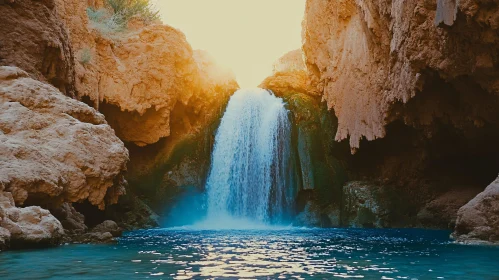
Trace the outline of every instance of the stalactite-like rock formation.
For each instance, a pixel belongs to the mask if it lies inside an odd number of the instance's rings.
[[[337,141],[348,140],[354,156],[347,158],[350,180],[360,180],[366,194],[375,193],[370,199],[390,200],[376,205],[389,205],[388,213],[398,212],[396,216],[388,214],[385,226],[416,226],[453,228],[457,218],[457,232],[462,238],[479,236],[479,226],[474,230],[467,221],[465,212],[473,208],[487,212],[483,202],[461,208],[457,216],[457,210],[495,178],[499,170],[499,150],[496,144],[499,139],[499,88],[498,51],[499,5],[493,1],[471,0],[371,1],[349,0],[308,0],[303,25],[303,51],[310,78],[338,118]],[[352,203],[355,207],[364,205],[367,201],[363,198]],[[396,200],[403,200],[405,204],[396,206]],[[351,216],[350,220],[358,221],[355,212]]]
[[[386,136],[386,125],[400,119],[409,125],[428,127],[443,119],[459,129],[478,127],[485,123],[497,125],[499,121],[493,109],[498,103],[499,72],[496,66],[499,58],[495,55],[498,51],[499,8],[495,2],[474,0],[462,1],[432,0],[412,1],[362,1],[350,0],[332,1],[308,0],[303,28],[304,51],[308,68],[319,83],[319,88],[330,108],[334,108],[340,125],[335,139],[340,140],[349,137],[352,150],[359,148],[361,138],[372,140]],[[480,101],[461,100],[462,104],[455,107],[468,110],[460,112],[461,116],[456,118],[441,116],[430,108],[419,112],[417,117],[407,116],[404,111],[394,109],[408,106],[412,99],[424,93],[425,87],[436,79],[456,90],[453,98],[468,94],[476,97]],[[488,97],[486,104],[480,102],[482,92]],[[442,21],[446,26],[434,25]]]

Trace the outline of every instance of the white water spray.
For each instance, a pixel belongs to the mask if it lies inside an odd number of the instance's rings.
[[[231,98],[216,135],[211,167],[206,186],[208,198],[208,215],[206,223],[214,227],[230,227],[239,221],[245,224],[277,224],[283,221],[294,197],[287,195],[286,187],[290,185],[292,171],[290,167],[291,129],[287,110],[282,99],[274,96],[268,91],[261,89],[244,89],[236,92]]]

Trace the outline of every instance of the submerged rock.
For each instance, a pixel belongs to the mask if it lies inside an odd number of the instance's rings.
[[[452,235],[457,241],[467,243],[479,243],[484,242],[495,243],[499,243],[499,178],[498,178],[493,182],[483,191],[465,205],[458,210],[455,230]]]

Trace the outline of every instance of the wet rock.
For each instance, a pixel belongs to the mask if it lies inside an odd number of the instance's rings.
[[[319,210],[312,202],[308,202],[305,206],[304,210],[298,214],[295,218],[293,222],[293,226],[314,227],[320,227],[322,226],[321,215]]]
[[[329,112],[326,104],[321,102],[315,84],[309,78],[306,70],[301,51],[297,50],[290,52],[279,59],[274,65],[274,74],[268,77],[260,84],[261,88],[270,89],[275,95],[284,99],[292,116],[292,140],[294,163],[294,169],[298,171],[293,181],[296,185],[288,187],[297,199],[308,195],[303,192],[312,191],[313,197],[305,200],[315,201],[322,218],[322,225],[336,226],[339,224],[333,213],[331,222],[327,217],[331,207],[337,209],[341,202],[342,187],[346,180],[345,163],[337,156],[340,150],[348,149],[346,145],[334,142],[334,134],[336,133],[337,121],[333,113]]]
[[[114,237],[118,237],[122,235],[122,229],[118,226],[116,222],[109,220],[107,220],[91,229],[91,233],[105,233],[109,232]]]
[[[478,243],[482,242],[495,243],[499,243],[499,177],[493,182],[482,192],[458,210],[455,230],[452,236],[458,241],[466,243]]]
[[[125,196],[122,196],[117,204],[106,208],[105,213],[106,217],[115,221],[122,228],[126,230],[132,230],[159,227],[159,216],[145,203],[129,191]]]
[[[71,236],[67,241],[67,242],[72,243],[80,243],[89,244],[87,243],[96,244],[103,244],[114,243],[115,241],[112,234],[109,232],[91,232],[80,235]]]
[[[389,209],[388,202],[384,200],[382,193],[383,191],[381,187],[365,182],[349,182],[343,189],[342,225],[349,227],[360,228],[382,228],[388,226],[388,221]]]
[[[0,228],[0,251],[4,250],[10,247],[10,240],[11,236],[10,231],[5,228],[1,227]],[[0,220],[0,225],[2,222],[2,220]]]

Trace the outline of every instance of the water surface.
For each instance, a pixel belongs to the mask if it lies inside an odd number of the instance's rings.
[[[283,228],[275,230],[218,230],[166,229],[136,231],[127,233],[116,245],[67,245],[52,249],[27,251],[0,252],[0,279],[87,279],[324,279],[347,278],[382,279],[499,279],[499,248],[488,246],[469,246],[454,244],[448,238],[449,232],[407,229],[400,230],[330,229],[302,229]]]

